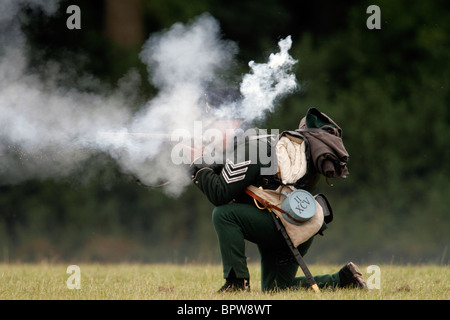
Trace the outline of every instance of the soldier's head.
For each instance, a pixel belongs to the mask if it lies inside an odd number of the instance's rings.
[[[231,87],[225,87],[223,88],[217,88],[209,90],[203,96],[201,103],[203,110],[203,119],[205,128],[215,128],[221,130],[231,130],[239,128],[246,122],[239,116],[239,114],[242,98],[240,91],[238,89]]]
[[[206,91],[203,98],[204,110],[205,114],[210,115],[215,115],[219,117],[224,118],[232,116],[229,112],[225,113],[220,111],[230,110],[231,108],[236,109],[240,103],[242,99],[241,93],[238,89],[230,87],[223,88],[213,89]]]
[[[233,141],[234,136],[238,130],[243,129],[246,124],[244,120],[239,115],[242,98],[240,91],[238,89],[231,87],[224,87],[208,90],[203,97],[201,103],[203,110],[203,128],[205,131],[220,132],[223,138],[222,141],[216,141],[218,150],[225,150]]]

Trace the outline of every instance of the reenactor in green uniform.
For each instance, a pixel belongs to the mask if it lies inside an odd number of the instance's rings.
[[[272,175],[266,173],[272,164],[261,158],[262,153],[272,158],[273,149],[269,137],[256,138],[246,137],[240,145],[236,145],[230,157],[226,154],[224,164],[207,165],[198,159],[191,166],[192,181],[206,196],[215,207],[212,214],[212,220],[218,239],[223,266],[223,277],[227,280],[219,292],[250,290],[250,278],[245,250],[245,240],[256,244],[261,258],[261,285],[263,291],[291,288],[309,287],[305,277],[296,277],[299,266],[281,233],[277,230],[272,217],[268,210],[261,210],[255,205],[254,200],[244,192],[251,185],[274,190],[282,183],[275,169]],[[301,132],[305,138],[310,134],[311,142],[307,141],[306,147],[307,171],[295,184],[295,188],[312,192],[321,174],[330,177],[340,177],[348,173],[344,162],[333,159],[330,164],[328,157],[318,156],[314,144],[316,134],[333,135],[341,140],[341,130],[330,118],[315,109],[310,109],[307,115],[302,121],[301,125],[305,129],[318,129],[324,132]],[[330,287],[341,288],[351,286],[365,288],[366,284],[356,265],[350,262],[336,273],[316,276],[314,278],[319,288]],[[314,235],[298,246],[301,256],[305,255],[313,242]],[[244,152],[235,152],[239,146],[243,148]],[[327,227],[325,221],[321,231]]]

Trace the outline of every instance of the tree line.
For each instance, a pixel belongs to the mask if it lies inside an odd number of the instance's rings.
[[[449,61],[450,7],[445,1],[377,1],[381,15],[381,29],[369,30],[366,25],[368,1],[352,1],[342,4],[334,1],[298,2],[268,0],[256,1],[110,1],[75,1],[81,9],[82,29],[78,31],[56,28],[68,17],[63,14],[48,18],[38,12],[31,12],[24,27],[38,57],[76,63],[80,52],[90,57],[80,68],[112,86],[129,68],[136,68],[146,80],[146,70],[137,57],[147,36],[179,21],[184,22],[204,12],[209,12],[219,20],[225,37],[239,43],[240,72],[245,72],[249,60],[264,60],[280,38],[291,34],[294,42],[291,54],[298,62],[296,74],[302,89],[279,102],[275,112],[259,125],[266,128],[295,129],[309,107],[315,107],[333,118],[344,130],[343,140],[350,155],[348,180],[333,181],[332,188],[322,179],[317,191],[327,195],[334,209],[335,219],[323,237],[317,237],[306,259],[313,262],[335,263],[357,258],[363,263],[433,263],[448,264],[450,189],[448,182],[450,171],[449,127],[450,121]],[[195,187],[190,187],[178,198],[169,197],[160,189],[145,188],[119,170],[113,160],[104,155],[98,155],[104,164],[101,171],[85,168],[63,180],[27,181],[18,185],[3,185],[0,190],[0,262],[56,261],[217,262],[220,256],[214,231],[210,219],[213,207]],[[150,84],[144,80],[136,90],[143,102],[155,93]],[[249,245],[250,259],[258,260],[256,249]],[[90,176],[87,182],[79,178]]]

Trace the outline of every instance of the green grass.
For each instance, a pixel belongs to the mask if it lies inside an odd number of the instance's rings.
[[[450,267],[427,265],[419,266],[403,266],[381,265],[381,289],[377,290],[363,291],[354,289],[322,290],[319,295],[310,290],[291,290],[272,293],[262,293],[260,289],[260,266],[256,264],[249,265],[251,277],[251,292],[221,294],[215,293],[223,284],[221,265],[195,264],[177,265],[163,264],[80,264],[81,276],[81,289],[68,289],[66,282],[70,275],[66,273],[68,265],[40,264],[0,264],[0,300],[7,300],[135,300],[242,300],[303,300],[328,299],[349,300],[396,300],[427,299],[440,300],[450,298]],[[342,266],[311,265],[310,269],[313,274],[335,273]],[[359,266],[366,280],[372,274],[366,273],[366,266]]]

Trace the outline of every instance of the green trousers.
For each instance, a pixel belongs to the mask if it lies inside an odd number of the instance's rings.
[[[237,278],[250,279],[247,263],[247,258],[245,252],[245,240],[255,243],[258,248],[261,259],[261,283],[262,291],[268,291],[278,289],[309,287],[305,277],[296,277],[299,266],[295,260],[282,234],[277,230],[272,217],[268,211],[258,209],[254,205],[233,203],[217,207],[213,211],[212,219],[218,238],[223,266],[224,278],[228,278],[233,271]],[[339,274],[334,274],[313,276],[320,288],[339,286]],[[313,238],[298,246],[300,252],[304,257],[312,243]]]

